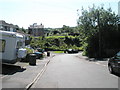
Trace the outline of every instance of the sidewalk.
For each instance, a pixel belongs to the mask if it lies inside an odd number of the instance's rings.
[[[86,56],[83,56],[81,51],[80,53],[79,51],[79,55],[77,57],[90,61],[108,61],[108,58],[96,59],[98,58],[90,58]]]
[[[107,66],[108,62],[108,58],[99,59],[93,58],[89,58],[85,56],[82,56],[82,52],[80,52],[78,56],[77,54],[77,57],[83,60],[84,60],[95,63],[100,64],[104,66]]]
[[[49,57],[44,58],[43,60],[38,60],[37,58],[36,65],[37,66],[31,66],[27,64],[23,67],[24,66],[22,66],[24,70],[22,71],[20,71],[14,74],[10,75],[8,75],[2,78],[2,88],[25,88],[29,86],[31,82],[33,82],[37,76],[41,73],[42,70],[45,66],[50,60],[51,58],[55,56],[56,55],[51,53],[51,56]]]

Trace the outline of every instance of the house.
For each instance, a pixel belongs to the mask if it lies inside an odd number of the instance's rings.
[[[24,35],[25,41],[25,46],[30,44],[31,39],[30,35],[19,30],[17,30],[17,34],[18,33],[22,35]]]
[[[19,28],[17,27],[19,26],[11,24],[7,23],[3,20],[0,20],[0,30],[13,32],[17,32],[15,31]]]
[[[15,32],[16,32],[24,36],[25,38],[25,45],[31,44],[30,43],[30,35],[23,32],[24,31],[19,30],[19,27],[16,25],[11,24],[7,23],[3,20],[0,20],[0,30],[4,31]]]
[[[29,26],[28,28],[28,32],[30,35],[37,36],[37,37],[40,36],[44,36],[45,32],[44,31],[44,25],[42,25],[42,23],[39,25],[36,24],[38,23],[34,23],[34,24]]]

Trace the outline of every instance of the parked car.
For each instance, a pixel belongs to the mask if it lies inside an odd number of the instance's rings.
[[[78,53],[78,50],[74,49],[68,49],[67,52],[70,53]]]
[[[116,55],[108,60],[108,68],[110,73],[116,73],[120,74],[120,50]]]
[[[37,48],[37,51],[40,52],[44,53],[45,50],[41,48]]]
[[[78,53],[78,50],[74,49],[73,48],[73,53]]]
[[[40,48],[37,48],[34,53],[35,55],[36,53],[36,58],[39,59],[43,57],[44,55],[44,49]]]
[[[34,52],[35,55],[36,53],[36,59],[39,59],[43,57],[43,53],[41,52]]]
[[[72,49],[68,49],[67,51],[68,53],[72,53]]]

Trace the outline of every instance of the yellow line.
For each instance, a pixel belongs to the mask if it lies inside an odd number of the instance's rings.
[[[32,85],[39,80],[39,79],[43,74],[45,71],[47,66],[50,61],[50,59],[45,65],[41,71],[39,74],[38,72],[38,74],[32,82],[25,87],[25,90],[29,90]]]

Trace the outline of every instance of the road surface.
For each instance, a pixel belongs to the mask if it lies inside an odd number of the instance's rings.
[[[107,63],[107,61],[101,63],[97,62],[92,62],[85,60],[86,59],[82,56],[80,56],[81,54],[60,54],[51,59],[50,63],[48,64],[47,68],[43,74],[34,84],[31,88],[118,88],[118,76],[113,75],[108,72]],[[79,55],[79,57],[77,56]]]

